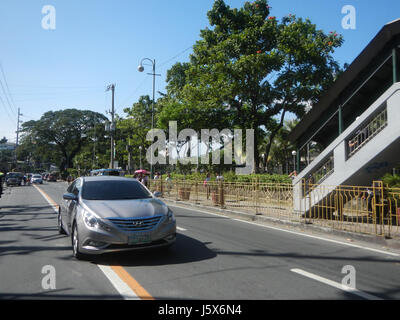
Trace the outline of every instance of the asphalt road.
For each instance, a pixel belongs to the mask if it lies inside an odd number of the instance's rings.
[[[0,299],[48,298],[55,299],[113,299],[132,298],[139,299],[147,296],[156,299],[242,299],[246,300],[285,299],[400,299],[400,252],[338,238],[329,238],[325,236],[304,234],[246,222],[196,209],[170,205],[176,216],[178,227],[177,244],[168,250],[116,253],[96,257],[89,261],[78,261],[72,258],[71,240],[57,233],[57,216],[54,209],[36,187],[29,186],[8,188],[0,201]],[[45,183],[38,187],[51,199],[58,204],[67,186],[64,182]],[[355,284],[355,288],[342,287],[342,279],[351,274],[341,273],[344,267],[354,275],[348,285]],[[46,286],[49,266],[54,269],[54,287]]]

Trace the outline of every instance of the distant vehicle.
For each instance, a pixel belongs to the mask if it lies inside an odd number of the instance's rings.
[[[34,174],[31,179],[31,183],[33,184],[36,183],[43,184],[43,180],[41,175],[39,174]]]
[[[58,230],[60,234],[68,234],[71,238],[73,250],[73,256],[78,259],[85,258],[85,254],[100,254],[108,252],[121,251],[159,247],[168,247],[174,244],[176,240],[176,220],[173,213],[166,205],[139,182],[135,180],[122,177],[100,177],[82,177],[77,179],[69,186],[60,203],[58,218]]]
[[[47,181],[52,182],[56,182],[57,180],[57,176],[54,174],[49,174],[47,177]]]
[[[6,174],[6,185],[8,186],[13,185],[17,186],[21,186],[23,178],[23,174],[19,172],[10,172]]]
[[[93,170],[90,172],[90,176],[123,176],[123,170],[119,169],[96,169],[98,170]]]

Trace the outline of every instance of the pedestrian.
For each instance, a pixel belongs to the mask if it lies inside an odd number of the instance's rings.
[[[142,178],[142,182],[145,187],[148,187],[149,179],[148,175],[144,174]]]
[[[289,176],[293,181],[297,175],[297,171],[295,170],[289,174]]]
[[[172,180],[171,175],[172,174],[168,173],[166,179],[165,178],[167,188],[167,192],[169,196],[170,194],[171,189],[172,191]]]
[[[2,172],[0,172],[0,199],[3,192],[3,183],[4,173]]]
[[[210,187],[209,183],[211,179],[211,177],[210,173],[207,173],[206,177],[203,183],[203,185],[206,189],[207,200],[209,199],[210,191]]]

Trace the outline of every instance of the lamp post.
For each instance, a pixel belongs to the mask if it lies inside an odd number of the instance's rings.
[[[294,149],[294,151],[292,151],[293,161],[293,171],[296,171],[296,157],[297,153]]]
[[[265,154],[263,154],[265,153],[261,154],[262,160],[263,172],[265,172],[265,165],[266,167],[265,162]]]
[[[148,74],[153,76],[153,82],[152,101],[152,121],[151,128],[153,131],[154,127],[154,112],[155,92],[155,75],[160,76],[160,74],[156,74],[155,71],[156,63],[155,59],[153,60],[152,60],[148,58],[143,58],[140,62],[140,63],[137,69],[138,69],[139,72],[143,72],[144,70],[143,62],[146,60],[151,62],[152,66],[152,73],[148,73]],[[152,166],[153,158],[153,154],[151,153],[150,173],[150,178],[154,177],[153,176],[153,164]]]
[[[141,154],[142,146],[139,146],[140,156],[140,169],[142,169],[142,159]]]

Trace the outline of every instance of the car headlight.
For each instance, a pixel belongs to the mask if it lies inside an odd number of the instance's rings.
[[[166,221],[167,223],[175,221],[175,218],[173,213],[171,209],[168,208],[168,211]]]
[[[110,232],[112,229],[105,223],[99,218],[93,214],[87,211],[84,211],[83,218],[83,220],[85,224],[88,228],[100,228],[108,232]]]
[[[93,214],[87,211],[84,211],[83,218],[83,220],[86,226],[90,228],[97,228],[99,227],[99,223],[97,217]]]

